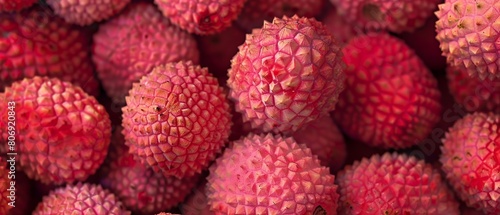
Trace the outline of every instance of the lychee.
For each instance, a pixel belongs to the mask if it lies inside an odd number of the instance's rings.
[[[295,131],[314,120],[334,110],[340,93],[344,87],[345,76],[343,72],[344,64],[341,59],[341,53],[339,45],[321,23],[312,18],[306,18],[295,16],[290,18],[286,16],[282,18],[275,18],[272,23],[266,21],[261,29],[256,29],[248,35],[244,44],[239,47],[239,51],[232,60],[231,68],[228,73],[229,78],[227,83],[230,89],[230,97],[235,103],[237,111],[243,114],[244,122],[251,122],[252,127],[267,132],[271,131],[287,133]]]
[[[488,214],[500,214],[500,180],[498,176],[500,169],[500,115],[491,113],[474,112],[476,113],[466,115],[452,126],[446,134],[443,140],[442,153],[440,160],[443,165],[442,168],[449,182],[453,187],[460,198],[467,203],[467,206],[479,209]]]
[[[153,71],[142,78],[139,83],[135,82],[126,99],[127,104],[123,109],[123,133],[131,153],[137,155],[142,162],[150,166],[156,171],[162,170],[164,174],[175,176],[179,178],[193,175],[208,167],[209,163],[224,146],[229,137],[231,126],[231,115],[228,101],[216,78],[211,75],[206,68],[202,68],[189,61],[175,63],[170,63],[156,67]]]
[[[438,18],[436,25],[437,39],[440,43],[440,47],[449,64],[460,69],[465,69],[470,76],[474,77],[478,76],[481,80],[487,79],[500,79],[500,35],[499,31],[500,27],[500,1],[494,0],[445,0],[445,3],[439,5],[439,10],[434,13]]]
[[[339,200],[339,214],[357,214],[370,215],[389,214],[393,215],[398,214],[459,215],[459,205],[452,192],[441,177],[438,170],[433,168],[430,164],[426,164],[423,160],[418,160],[414,157],[396,153],[386,153],[381,156],[377,155],[357,161],[352,165],[346,166],[342,171],[337,174],[337,182],[339,186],[340,199]]]
[[[131,0],[88,0],[84,1],[64,0],[46,0],[47,4],[51,6],[56,14],[61,17],[67,22],[72,24],[83,25],[89,25],[95,22],[99,22],[109,18],[119,13]]]
[[[38,1],[36,0],[0,0],[0,12],[12,12],[19,11],[23,9],[27,8],[33,5]]]
[[[246,1],[247,0],[154,0],[158,7],[162,12],[164,16],[168,18],[172,23],[189,32],[201,35],[213,34],[218,33],[230,26],[233,21],[238,17]]]
[[[440,93],[436,80],[414,52],[400,40],[385,33],[369,33],[352,39],[343,49],[343,59],[347,66],[345,73],[347,77],[346,87],[340,98],[336,109],[333,113],[340,128],[348,135],[369,145],[385,148],[406,148],[414,145],[429,135],[434,126],[439,122],[441,110]]]
[[[5,90],[1,116],[7,119],[9,109],[15,109],[15,116],[16,144],[15,149],[18,161],[24,172],[32,179],[38,180],[46,184],[56,184],[71,183],[77,181],[83,181],[95,172],[105,159],[110,141],[111,125],[108,115],[103,106],[98,103],[96,99],[84,92],[81,88],[55,78],[34,76],[35,77],[16,82]],[[8,139],[5,125],[0,126],[4,139]],[[8,107],[8,102],[16,103]]]
[[[125,97],[132,87],[132,83],[137,82],[144,75],[152,71],[155,66],[170,62],[175,62],[183,60],[190,60],[195,63],[199,62],[199,54],[195,40],[192,36],[173,25],[165,18],[162,15],[153,4],[142,2],[135,2],[128,5],[123,12],[101,25],[98,31],[94,36],[92,58],[96,66],[98,76],[102,82],[105,91],[112,98],[115,103],[122,105],[125,103]]]
[[[32,215],[44,215],[67,214],[71,214],[100,215],[104,214],[111,215],[130,215],[129,211],[125,210],[121,202],[110,192],[104,189],[99,185],[85,184],[79,183],[75,185],[68,185],[65,187],[56,189],[46,196],[44,196],[42,202],[40,202]]]
[[[279,135],[273,136],[269,134],[265,136],[251,135],[232,143],[210,168],[210,173],[207,179],[206,191],[210,208],[216,214],[311,214],[316,211],[322,211],[332,215],[336,214],[338,194],[337,187],[334,183],[335,176],[330,174],[328,168],[321,166],[319,161],[304,144],[299,144],[292,138],[284,138]]]

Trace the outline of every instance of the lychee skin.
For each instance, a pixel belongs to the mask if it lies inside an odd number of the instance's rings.
[[[460,69],[465,69],[471,77],[478,77],[482,80],[487,79],[500,79],[500,46],[498,45],[500,41],[499,25],[500,21],[500,1],[494,0],[446,0],[444,3],[439,5],[439,10],[434,13],[439,18],[435,25],[437,34],[436,38],[440,43],[440,47],[449,64]]]
[[[342,171],[337,174],[337,182],[339,186],[340,199],[339,200],[339,213],[349,215],[361,214],[365,215],[398,214],[459,215],[459,204],[441,176],[438,170],[433,168],[430,164],[426,164],[423,160],[418,160],[414,157],[403,154],[392,153],[386,153],[381,156],[376,154],[369,158],[364,158],[360,161],[355,161],[353,165],[346,166]]]
[[[5,159],[0,157],[0,195],[1,193],[0,200],[0,214],[8,214],[10,210],[14,208],[8,204],[12,201],[9,199],[10,193],[9,189],[10,185],[11,179],[9,179],[10,175],[9,174],[9,170],[7,166],[7,161],[6,163]]]
[[[4,111],[7,107],[7,102],[15,102],[16,130],[16,151],[18,155],[17,159],[23,171],[31,178],[46,184],[53,184],[58,185],[87,179],[90,175],[94,174],[105,159],[110,141],[111,131],[111,122],[103,106],[99,104],[95,98],[85,93],[81,88],[55,78],[51,78],[35,76],[36,77],[16,82],[6,88],[2,102]],[[5,125],[0,127],[4,139],[8,139]],[[6,119],[8,115],[7,110],[0,114]]]
[[[340,44],[343,45],[347,44],[350,39],[354,38],[354,37],[362,32],[361,30],[356,28],[346,21],[344,17],[340,16],[335,8],[334,8],[330,10],[326,13],[326,14],[321,21],[325,26],[325,27]]]
[[[276,17],[281,17],[286,16],[290,17],[296,15],[303,17],[314,17],[320,14],[322,10],[324,5],[324,1],[312,0],[278,0],[274,1],[264,0],[248,0],[245,4],[242,11],[237,20],[237,24],[245,30],[250,31],[255,28],[259,28],[262,27],[264,21],[270,22]]]
[[[129,211],[125,210],[121,202],[110,192],[104,189],[99,185],[85,184],[79,183],[75,185],[68,185],[65,187],[56,189],[42,199],[33,213],[35,215],[73,214],[99,215],[103,214],[116,215],[131,215]]]
[[[99,84],[95,75],[90,55],[90,45],[84,31],[66,23],[46,8],[34,7],[17,13],[6,13],[0,14],[1,25],[0,23],[0,31],[4,34],[0,39],[0,91],[14,82],[27,78],[31,78],[35,76],[45,76],[58,78],[64,81],[68,81],[79,86],[91,95],[96,96],[99,94]]]
[[[441,149],[442,153],[440,160],[443,165],[441,169],[446,173],[446,177],[460,198],[467,203],[467,206],[479,209],[488,214],[500,214],[500,199],[496,197],[500,196],[500,180],[497,175],[500,170],[500,115],[491,113],[485,113],[477,112],[465,116],[454,124],[445,135]]]
[[[19,11],[23,9],[27,8],[33,5],[38,1],[36,0],[0,0],[0,12],[14,12]]]
[[[468,112],[484,111],[486,112],[491,111],[500,115],[500,79],[488,80],[490,79],[482,80],[476,77],[470,77],[465,69],[459,69],[455,67],[449,66],[446,71],[448,82],[448,86],[452,95],[457,103],[464,106]]]
[[[248,35],[244,44],[239,47],[239,51],[232,60],[231,68],[228,73],[229,78],[227,83],[230,90],[230,97],[235,103],[237,111],[243,114],[243,121],[251,122],[252,128],[257,128],[265,132],[288,133],[295,131],[312,121],[334,110],[340,93],[344,87],[345,76],[343,72],[344,64],[341,59],[341,53],[339,45],[321,23],[312,18],[301,18],[297,16],[289,18],[285,16],[281,19],[276,17],[272,23],[266,22],[261,29],[256,29]]]
[[[202,68],[190,62],[171,63],[156,67],[153,71],[142,78],[139,83],[135,83],[126,98],[127,105],[123,109],[123,133],[127,144],[130,148],[130,152],[138,156],[142,162],[150,166],[156,171],[162,171],[167,175],[172,175],[180,178],[194,175],[206,168],[224,146],[229,137],[231,126],[231,117],[229,103],[216,78],[211,75],[206,68]]]
[[[214,34],[220,32],[230,26],[233,21],[238,17],[246,1],[246,0],[154,0],[158,7],[162,12],[164,16],[168,18],[171,22],[190,33],[202,35]]]
[[[335,176],[330,174],[328,168],[321,166],[319,161],[304,144],[299,144],[292,138],[284,138],[278,135],[274,136],[270,134],[265,136],[251,135],[232,143],[210,168],[210,173],[207,179],[206,191],[210,208],[216,215],[227,214],[311,214],[316,210],[325,212],[330,215],[336,215],[338,195],[336,191],[338,186],[334,184]]]
[[[66,22],[83,26],[87,25],[107,19],[119,13],[131,0],[92,0],[88,1],[60,0],[47,0],[47,4],[51,6],[56,14],[63,18]]]
[[[396,33],[408,32],[412,32],[423,25],[436,9],[440,0],[406,0],[402,1],[398,0],[354,0],[350,1],[336,0],[329,0],[335,7],[340,16],[345,18],[347,22],[356,27],[368,31],[384,30]]]
[[[347,66],[346,73],[347,78],[346,87],[339,100],[336,111],[333,112],[335,119],[339,126],[347,135],[368,145],[384,148],[407,148],[416,144],[428,136],[435,125],[439,122],[441,110],[440,97],[437,81],[413,51],[400,40],[385,33],[369,33],[352,39],[343,49],[343,59]]]
[[[215,215],[213,214],[215,213],[210,210],[210,206],[208,205],[208,201],[206,193],[206,182],[199,186],[193,191],[193,192],[185,201],[181,206],[181,211],[183,215]]]
[[[195,64],[199,62],[199,53],[197,48],[196,41],[193,36],[171,24],[157,9],[153,4],[142,2],[135,2],[130,4],[125,10],[115,17],[100,26],[98,31],[94,36],[94,40],[92,52],[92,59],[96,66],[98,77],[102,82],[104,89],[108,95],[113,99],[114,103],[123,105],[125,102],[125,97],[132,87],[132,83],[137,82],[144,75],[150,72],[155,66],[170,62],[175,62],[183,60],[191,60]]]

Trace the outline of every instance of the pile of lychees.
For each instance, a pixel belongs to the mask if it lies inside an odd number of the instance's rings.
[[[0,0],[0,215],[130,214],[237,215],[251,214],[344,215],[500,215],[500,1],[496,0],[35,0]]]

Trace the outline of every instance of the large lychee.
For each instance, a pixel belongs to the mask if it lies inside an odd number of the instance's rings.
[[[190,60],[195,63],[199,62],[199,54],[195,40],[192,36],[173,25],[165,18],[161,14],[154,5],[144,2],[135,2],[128,5],[126,9],[118,15],[100,26],[98,31],[94,36],[94,40],[92,54],[92,58],[96,66],[98,76],[102,82],[105,91],[112,98],[115,103],[122,105],[125,103],[125,97],[132,87],[132,83],[138,81],[144,75],[152,71],[155,66],[170,62],[175,62],[183,60]]]
[[[465,116],[454,124],[446,134],[443,140],[442,153],[440,160],[443,165],[442,168],[449,182],[453,187],[460,198],[466,202],[467,206],[479,209],[488,214],[500,214],[500,180],[499,176],[500,168],[500,115],[491,113],[476,112]]]
[[[90,54],[90,44],[83,30],[70,25],[65,22],[53,14],[49,9],[40,7],[35,7],[18,13],[4,13],[0,14],[0,32],[3,34],[0,37],[0,93],[7,86],[9,86],[12,82],[36,76],[45,76],[58,78],[64,81],[68,81],[79,86],[90,94],[96,96],[99,91],[99,85],[95,76]]]
[[[209,163],[223,147],[228,139],[231,127],[231,117],[229,103],[218,82],[207,70],[190,62],[181,61],[177,63],[170,63],[156,67],[153,71],[142,78],[139,83],[135,82],[126,99],[127,104],[123,109],[123,133],[127,144],[130,148],[130,152],[139,157],[140,161],[150,166],[156,171],[162,170],[165,175],[172,175],[180,178],[194,175],[207,168]]]
[[[417,214],[440,215],[459,215],[459,204],[438,171],[422,160],[418,160],[414,157],[396,153],[386,153],[381,156],[377,155],[357,161],[352,165],[346,166],[345,169],[338,173],[336,181],[338,183],[340,196],[339,203],[339,213],[353,215],[394,215]]]
[[[0,0],[0,12],[14,12],[19,11],[23,9],[27,8],[33,5],[38,1],[36,0]]]
[[[34,76],[35,77],[16,82],[6,88],[2,102],[1,116],[7,119],[8,113],[8,102],[14,102],[15,118],[16,144],[14,149],[17,153],[17,161],[23,170],[31,179],[35,179],[46,184],[61,184],[84,180],[94,173],[105,159],[110,141],[111,129],[110,119],[103,106],[98,103],[96,99],[84,92],[81,88],[55,78]],[[1,124],[0,128],[4,139],[8,140],[6,124]]]
[[[346,87],[340,98],[336,109],[333,113],[340,128],[348,135],[369,145],[385,148],[406,148],[414,145],[428,136],[433,128],[439,122],[441,109],[440,98],[440,92],[438,88],[437,81],[414,52],[400,40],[385,33],[369,33],[352,39],[343,49],[343,59],[347,66],[345,73],[347,77]]]
[[[262,28],[253,30],[247,37],[245,43],[239,47],[239,51],[232,60],[231,68],[228,73],[229,78],[227,83],[230,89],[230,96],[235,103],[237,111],[243,114],[244,121],[251,122],[252,127],[267,132],[271,131],[287,133],[295,131],[314,120],[334,110],[340,93],[344,87],[345,76],[343,72],[344,64],[341,59],[341,51],[337,42],[321,23],[312,18],[294,16],[290,18],[286,16],[282,18],[275,18],[272,23],[265,21]]]
[[[436,23],[437,39],[440,43],[440,47],[449,64],[460,69],[465,69],[471,78],[477,76],[481,79],[500,79],[500,10],[500,1],[494,0],[445,0],[445,3],[439,5],[439,10],[434,13],[439,18]]]
[[[206,191],[210,208],[216,215],[225,214],[311,214],[316,211],[320,211],[335,215],[337,207],[337,187],[334,183],[335,176],[330,174],[328,168],[321,166],[319,161],[304,144],[299,144],[292,138],[284,138],[279,135],[273,136],[269,134],[265,136],[251,135],[232,143],[210,168],[210,173],[207,179]]]
[[[56,14],[61,17],[67,22],[72,24],[83,25],[81,26],[87,25],[107,19],[119,13],[131,0],[90,0],[85,1],[63,0],[46,0],[47,4],[51,6]]]

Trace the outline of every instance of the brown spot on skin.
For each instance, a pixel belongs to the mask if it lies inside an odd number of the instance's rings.
[[[327,215],[327,214],[326,210],[319,205],[315,208],[315,209],[313,213],[313,215]]]
[[[362,12],[365,18],[366,18],[372,21],[382,21],[384,18],[384,14],[383,14],[378,6],[374,4],[364,4],[362,8]]]

